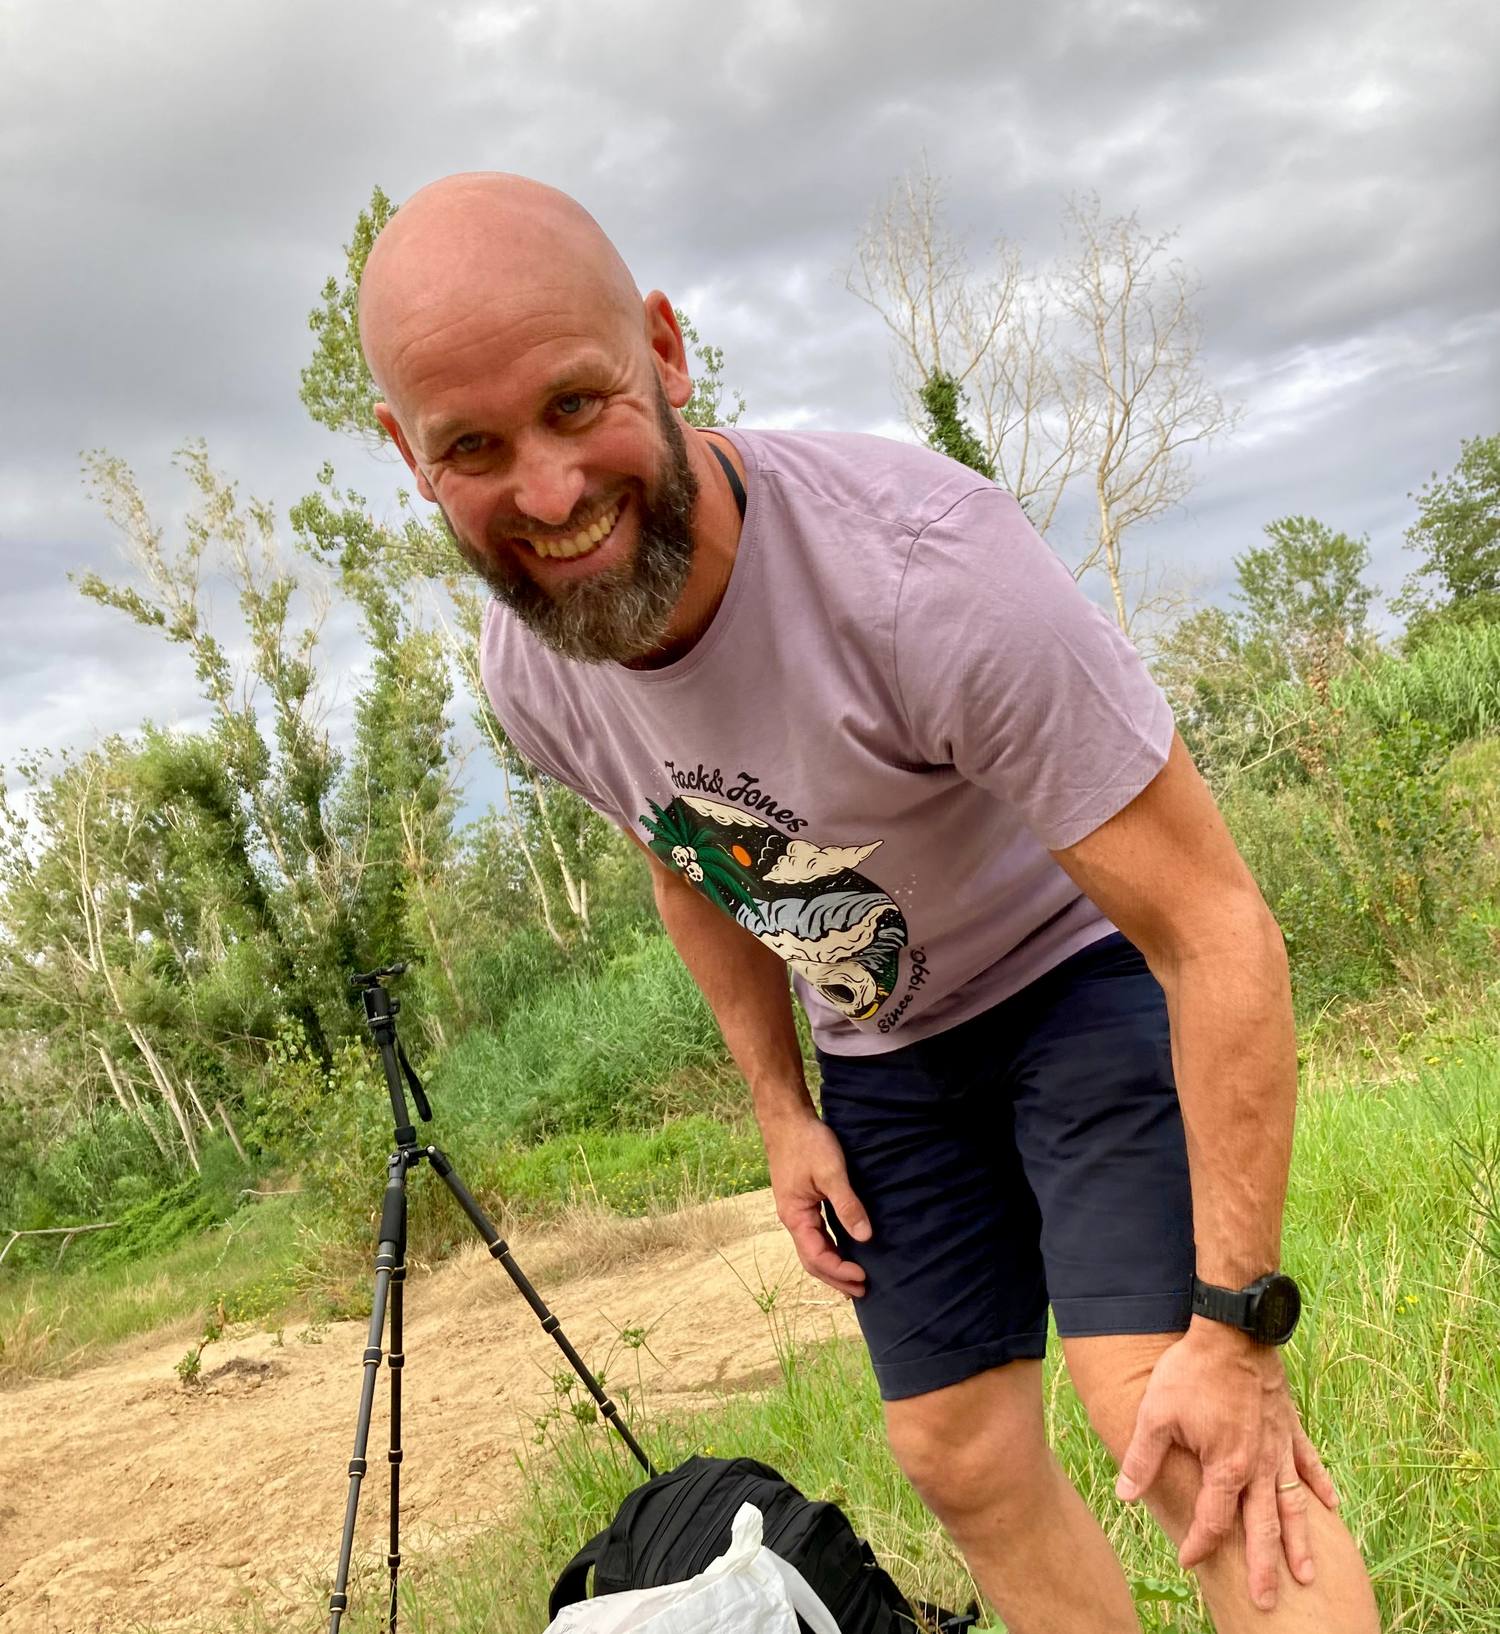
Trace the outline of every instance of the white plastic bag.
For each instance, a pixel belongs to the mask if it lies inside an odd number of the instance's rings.
[[[730,1548],[696,1577],[682,1582],[606,1595],[567,1606],[549,1626],[545,1634],[798,1634],[798,1614],[816,1634],[841,1634],[836,1622],[821,1600],[795,1568],[762,1546],[763,1517],[754,1504],[744,1503],[734,1518]]]

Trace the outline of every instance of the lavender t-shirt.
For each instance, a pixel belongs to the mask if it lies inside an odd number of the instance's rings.
[[[577,664],[551,652],[495,601],[487,611],[480,667],[497,717],[525,756],[629,831],[786,961],[820,1047],[838,1055],[874,1055],[940,1032],[995,1004],[1113,929],[1047,852],[1075,844],[1124,807],[1164,765],[1174,728],[1169,706],[1130,644],[1084,596],[1009,495],[959,464],[925,450],[869,436],[772,432],[728,433],[745,460],[748,505],[730,583],[709,629],[683,658],[655,671]]]

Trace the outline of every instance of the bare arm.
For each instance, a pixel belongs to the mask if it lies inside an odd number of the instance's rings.
[[[1138,799],[1080,843],[1054,855],[1075,881],[1141,951],[1165,991],[1171,1024],[1173,1060],[1188,1148],[1199,1276],[1235,1289],[1279,1267],[1282,1218],[1293,1137],[1297,1080],[1295,1037],[1285,953],[1280,933],[1180,738],[1175,738],[1167,764]],[[1132,1501],[1150,1488],[1171,1445],[1180,1444],[1196,1455],[1204,1473],[1194,1523],[1180,1550],[1184,1567],[1204,1559],[1230,1534],[1243,1507],[1250,1592],[1264,1610],[1275,1604],[1277,1557],[1283,1552],[1298,1581],[1313,1580],[1303,1481],[1331,1508],[1337,1498],[1290,1402],[1280,1356],[1224,1325],[1194,1317],[1185,1338],[1165,1352],[1153,1373],[1121,1471],[1119,1496]]]
[[[670,938],[713,1011],[733,1057],[750,1086],[765,1146],[779,1218],[791,1235],[805,1269],[851,1298],[864,1292],[864,1270],[840,1258],[824,1226],[820,1205],[827,1199],[848,1231],[859,1240],[867,1240],[870,1228],[865,1210],[850,1188],[838,1140],[818,1118],[806,1085],[785,965],[780,958],[641,846],[650,864],[657,908]]]
[[[1297,1081],[1296,1049],[1286,960],[1280,932],[1179,737],[1164,768],[1135,802],[1077,845],[1054,855],[1074,880],[1140,950],[1165,991],[1171,1023],[1173,1059],[1188,1143],[1199,1273],[1208,1282],[1236,1288],[1279,1266],[1281,1225],[1292,1143]]]

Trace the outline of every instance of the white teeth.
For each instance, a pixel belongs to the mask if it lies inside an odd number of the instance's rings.
[[[618,519],[620,507],[619,502],[587,529],[565,539],[532,538],[529,542],[537,554],[543,557],[570,560],[589,552],[611,533]]]

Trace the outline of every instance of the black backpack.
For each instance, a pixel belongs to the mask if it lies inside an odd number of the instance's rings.
[[[774,1469],[747,1457],[727,1459],[698,1456],[640,1485],[627,1496],[611,1524],[580,1549],[558,1578],[549,1601],[549,1616],[586,1597],[589,1571],[594,1570],[594,1596],[682,1581],[695,1576],[730,1547],[732,1522],[742,1503],[753,1503],[763,1515],[763,1545],[794,1566],[823,1601],[844,1634],[963,1634],[977,1623],[977,1606],[961,1617],[923,1604],[919,1617],[835,1503],[809,1501]]]

